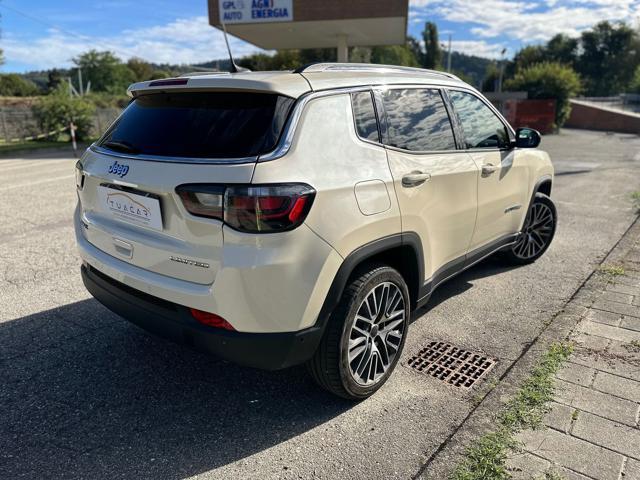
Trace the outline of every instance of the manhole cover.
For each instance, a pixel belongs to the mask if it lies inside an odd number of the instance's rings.
[[[479,353],[469,351],[443,342],[433,341],[408,360],[407,364],[416,371],[429,375],[453,386],[469,389],[490,371],[497,361]]]

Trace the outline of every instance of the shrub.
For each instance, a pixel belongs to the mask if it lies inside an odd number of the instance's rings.
[[[42,97],[33,108],[34,113],[40,126],[45,133],[51,131],[68,126],[71,121],[77,126],[76,136],[78,140],[84,140],[90,137],[93,124],[93,116],[95,109],[94,105],[82,97],[70,97],[65,88],[60,88],[46,97]]]
[[[17,74],[0,74],[0,96],[31,96],[40,94],[40,91],[36,85],[36,84],[31,81],[24,78]]]
[[[640,94],[640,64],[636,69],[632,80],[629,88],[629,92],[632,93],[636,93]]]
[[[582,88],[579,76],[571,67],[553,62],[544,62],[529,66],[521,70],[511,79],[504,83],[507,90],[527,91],[530,99],[556,99],[556,126],[561,127],[567,119],[570,113],[570,106],[569,99],[577,95]]]

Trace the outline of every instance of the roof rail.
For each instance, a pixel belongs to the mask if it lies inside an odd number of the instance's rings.
[[[331,71],[353,71],[370,72],[389,73],[393,72],[398,73],[424,74],[441,76],[457,80],[460,79],[451,73],[433,70],[404,66],[377,64],[355,63],[339,63],[319,62],[305,65],[294,70],[293,73],[301,73],[305,72],[309,73]]]

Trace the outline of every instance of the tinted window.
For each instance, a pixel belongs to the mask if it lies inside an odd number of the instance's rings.
[[[276,145],[294,99],[272,94],[224,92],[179,93],[181,92],[144,95],[135,99],[125,110],[117,122],[103,138],[100,145],[106,148],[130,153],[163,156],[201,158],[232,158],[253,156],[272,150]]]
[[[426,89],[392,89],[386,91],[383,97],[388,123],[389,144],[395,147],[413,151],[430,151],[455,150],[455,141],[449,118],[439,91]]]
[[[504,125],[488,106],[475,96],[471,94],[459,91],[450,91],[449,95],[458,115],[463,128],[467,148],[499,148],[508,146],[509,142],[508,134]]]
[[[361,138],[376,142],[380,142],[378,128],[372,97],[370,92],[358,92],[352,94],[352,105],[357,133]]]

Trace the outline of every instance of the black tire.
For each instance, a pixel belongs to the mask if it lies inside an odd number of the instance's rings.
[[[338,305],[329,318],[323,337],[317,350],[307,365],[309,372],[318,385],[336,395],[351,400],[361,400],[370,396],[384,384],[393,371],[402,353],[409,325],[409,295],[407,286],[403,278],[394,268],[381,264],[375,264],[359,269],[352,276],[345,289]],[[388,306],[378,320],[383,327],[369,329],[363,359],[369,353],[375,376],[378,367],[384,369],[384,357],[382,350],[387,352],[388,365],[379,378],[371,380],[371,385],[356,381],[357,374],[352,372],[352,367],[357,361],[358,356],[349,363],[349,342],[361,340],[361,338],[351,339],[354,334],[365,339],[361,329],[354,331],[352,327],[356,321],[362,322],[361,316],[356,320],[356,314],[363,312],[365,299],[371,300],[370,294],[382,288],[383,296],[385,285],[387,289],[387,303],[391,304],[394,300],[390,300],[391,290],[394,295],[401,294],[404,305],[398,305],[392,321],[387,314]],[[403,331],[392,359],[389,347],[389,341],[395,342],[396,329],[385,333],[386,326],[396,325],[400,310],[404,311],[403,322],[397,327]],[[351,346],[352,352],[359,348]],[[382,341],[381,349],[377,349]],[[372,333],[376,338],[372,340]]]
[[[541,193],[536,193],[525,220],[521,234],[516,243],[503,252],[503,259],[510,264],[521,265],[528,264],[534,262],[544,254],[550,245],[554,237],[557,223],[557,213],[556,208],[552,200],[547,196]]]

